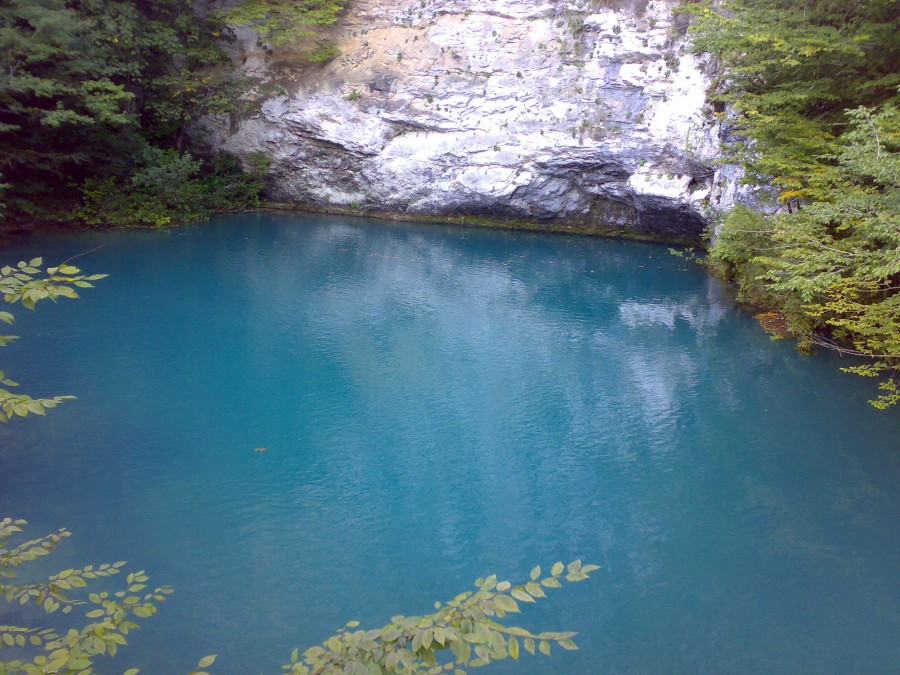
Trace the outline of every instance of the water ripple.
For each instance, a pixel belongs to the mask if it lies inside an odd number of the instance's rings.
[[[5,350],[18,380],[80,397],[39,423],[29,420],[1,429],[0,511],[29,518],[38,532],[66,525],[78,535],[61,555],[67,564],[127,558],[177,589],[174,599],[130,641],[129,660],[151,672],[187,672],[202,654],[217,652],[222,673],[275,671],[294,646],[316,643],[352,617],[377,626],[396,613],[422,613],[490,571],[520,579],[535,564],[579,556],[604,565],[592,582],[533,609],[522,622],[579,630],[581,651],[519,664],[516,672],[890,672],[900,659],[895,645],[900,626],[898,519],[900,421],[867,408],[865,384],[842,375],[828,356],[811,359],[767,339],[715,281],[658,247],[620,242],[278,214],[227,216],[171,236],[156,232],[107,232],[89,267],[112,275],[82,299],[21,316],[21,340]],[[94,246],[95,232],[24,245],[15,255],[61,259]]]

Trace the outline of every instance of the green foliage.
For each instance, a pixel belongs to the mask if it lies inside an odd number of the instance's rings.
[[[260,152],[250,153],[247,159],[248,169],[244,169],[239,158],[233,154],[222,151],[213,158],[211,171],[207,170],[202,179],[202,203],[206,209],[220,211],[260,207],[260,194],[264,188],[271,164],[271,158]]]
[[[115,74],[106,59],[106,49],[91,47],[95,24],[91,17],[60,0],[35,3],[29,0],[11,0],[0,5],[0,61],[5,76],[0,79],[0,156],[10,187],[9,204],[18,213],[36,211],[35,202],[52,191],[47,183],[61,184],[67,173],[107,152],[110,143],[100,141],[106,135],[120,131],[127,134],[137,120],[129,108],[135,97],[122,83],[113,81]]]
[[[712,264],[739,284],[743,300],[780,309],[803,343],[815,344],[870,359],[870,363],[845,369],[860,375],[881,378],[877,408],[900,402],[896,373],[900,363],[900,81],[897,4],[889,0],[855,3],[782,0],[731,0],[720,7],[705,3],[686,6],[695,17],[694,30],[697,50],[714,52],[724,71],[714,96],[732,107],[731,120],[742,138],[730,147],[733,157],[745,165],[750,181],[770,185],[778,206],[768,215],[738,207],[729,213],[711,256]]]
[[[146,146],[141,154],[132,174],[127,180],[110,177],[103,179],[88,178],[82,187],[82,204],[72,212],[84,222],[93,225],[140,225],[149,224],[158,226],[195,221],[207,216],[210,211],[234,210],[258,207],[270,160],[259,152],[250,160],[253,165],[250,172],[244,171],[238,158],[230,153],[219,153],[209,164],[186,153]]]
[[[261,37],[271,40],[275,45],[315,36],[317,28],[334,24],[338,19],[346,4],[345,0],[306,0],[299,2],[292,0],[245,0],[224,14],[228,22],[234,25],[244,25],[256,29]]]
[[[314,63],[323,63],[335,59],[340,53],[339,49],[332,43],[325,41],[319,43],[313,51],[308,56],[309,60]]]
[[[11,304],[19,302],[28,309],[34,309],[37,302],[48,299],[55,302],[59,298],[78,298],[76,288],[89,288],[94,285],[90,282],[105,278],[105,274],[85,275],[77,268],[66,263],[48,268],[43,276],[40,268],[43,263],[42,258],[35,258],[30,261],[20,261],[17,265],[0,267],[0,292],[4,301]],[[48,398],[33,398],[29,395],[11,392],[8,388],[19,387],[18,383],[6,377],[4,372],[0,370],[0,423],[5,423],[15,417],[24,417],[30,414],[45,415],[47,409],[51,409],[60,403],[75,398],[71,396],[56,396]],[[0,321],[10,325],[15,318],[10,312],[0,311]],[[3,334],[0,338],[0,347],[7,345],[17,337]]]
[[[465,672],[462,667],[477,667],[510,657],[518,661],[521,648],[533,655],[537,652],[550,655],[552,643],[566,650],[576,649],[572,632],[547,632],[535,633],[519,627],[505,625],[496,620],[520,611],[520,603],[531,603],[546,597],[545,589],[561,587],[561,580],[577,582],[588,578],[588,573],[600,568],[577,560],[566,566],[559,562],[552,566],[550,575],[543,577],[540,566],[533,568],[527,583],[514,586],[508,581],[499,581],[494,575],[476,580],[476,592],[464,592],[445,604],[435,603],[436,612],[422,616],[395,616],[383,629],[358,630],[359,622],[352,621],[325,642],[302,653],[295,649],[283,670],[296,675],[349,673],[356,674]]]
[[[776,303],[775,297],[760,280],[763,270],[755,261],[757,253],[768,248],[771,237],[774,231],[765,215],[737,204],[728,214],[708,258],[708,263],[714,271],[736,283],[739,291],[739,300],[755,306],[764,306]]]
[[[201,218],[207,213],[202,204],[201,184],[196,175],[201,163],[188,155],[182,156],[173,151],[159,151],[158,162],[140,167],[128,181],[120,181],[112,177],[104,179],[88,179],[82,189],[84,201],[73,213],[86,223],[96,225],[137,225],[148,224],[163,226],[174,222],[187,222]],[[177,180],[171,183],[171,190],[166,189],[167,185],[162,179],[170,171]]]
[[[0,649],[12,649],[17,658],[0,662],[0,675],[25,675],[90,673],[95,660],[102,655],[115,656],[120,646],[127,644],[126,635],[138,626],[131,617],[145,618],[154,615],[158,606],[173,590],[167,586],[148,591],[146,574],[142,571],[127,574],[123,587],[114,591],[100,589],[77,598],[71,596],[95,582],[120,574],[125,563],[90,565],[60,571],[42,582],[14,583],[23,566],[51,553],[70,533],[64,530],[8,548],[7,539],[22,531],[25,521],[5,518],[0,521],[0,593],[7,603],[22,605],[34,604],[49,614],[55,613],[74,614],[74,609],[85,610],[81,622],[64,631],[38,626],[0,626]]]
[[[62,402],[75,398],[71,396],[57,396],[49,398],[34,398],[30,396],[11,392],[3,387],[18,387],[18,383],[5,377],[4,371],[0,371],[0,408],[0,422],[6,423],[15,416],[24,417],[30,414],[45,415],[47,409],[51,409]]]
[[[0,79],[0,157],[8,187],[6,200],[11,217],[17,220],[70,220],[70,212],[79,206],[89,222],[167,222],[192,217],[201,210],[195,202],[175,208],[153,202],[147,197],[156,193],[161,172],[176,172],[178,193],[194,200],[197,188],[216,187],[215,203],[238,209],[258,199],[246,190],[254,181],[238,184],[231,200],[225,192],[230,178],[209,186],[191,182],[199,169],[185,152],[189,127],[196,138],[201,137],[200,121],[209,115],[239,113],[252,109],[259,97],[271,90],[238,73],[224,47],[234,36],[216,13],[198,13],[193,0],[93,0],[86,2],[12,0],[0,4],[0,63],[6,76]],[[110,203],[117,216],[106,219],[95,212],[104,203]],[[121,217],[129,210],[136,212],[128,218]]]
[[[257,151],[249,153],[248,162],[250,166],[250,175],[257,180],[263,180],[268,175],[272,163],[272,159],[264,153]]]
[[[835,155],[835,145],[843,127],[845,109],[876,105],[896,96],[900,75],[897,70],[896,5],[892,0],[871,0],[865,3],[821,2],[809,0],[727,0],[718,8],[706,2],[685,7],[696,16],[693,29],[696,50],[715,53],[724,71],[713,97],[733,107],[743,131],[753,142],[753,152],[740,143],[734,149],[759,181],[769,182],[781,191],[780,199],[803,198],[819,179],[823,155]]]
[[[547,597],[544,590],[561,587],[562,581],[579,582],[600,567],[575,561],[566,566],[558,561],[544,578],[540,567],[534,567],[527,582],[514,586],[493,576],[476,580],[477,591],[462,593],[446,604],[435,603],[435,612],[422,616],[394,616],[389,624],[377,630],[356,630],[360,623],[352,621],[325,642],[302,653],[295,648],[283,670],[292,674],[395,673],[466,673],[462,668],[477,667],[508,658],[519,660],[522,649],[532,655],[549,655],[554,644],[565,650],[576,650],[573,632],[535,632],[498,622],[509,614],[520,612],[520,603],[533,603]],[[66,529],[7,548],[7,539],[23,530],[25,520],[0,519],[0,593],[6,602],[19,605],[33,603],[48,613],[73,614],[75,609],[85,609],[83,626],[70,628],[64,633],[44,627],[0,625],[0,649],[14,649],[17,659],[0,661],[0,675],[74,674],[91,672],[96,659],[104,655],[115,656],[131,630],[138,628],[133,618],[149,618],[173,590],[166,586],[147,591],[148,576],[142,571],[128,574],[123,588],[115,591],[99,589],[77,599],[69,596],[95,582],[119,574],[126,563],[91,565],[63,570],[50,576],[46,582],[14,583],[21,567],[55,551],[63,539],[72,536]],[[216,655],[204,656],[189,675],[209,675],[205,669],[214,663]],[[136,675],[140,669],[130,668],[124,675]]]

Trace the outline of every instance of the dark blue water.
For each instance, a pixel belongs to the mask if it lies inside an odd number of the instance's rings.
[[[580,558],[603,565],[590,581],[563,589],[525,613],[518,622],[532,628],[579,630],[580,650],[490,667],[494,673],[805,672],[896,672],[900,665],[900,414],[870,408],[871,383],[840,372],[835,356],[800,356],[787,342],[772,342],[705,271],[655,245],[288,214],[222,216],[207,224],[173,230],[70,234],[7,245],[5,262],[43,254],[48,263],[103,245],[76,262],[86,270],[111,274],[79,299],[17,312],[19,341],[2,351],[2,367],[32,394],[77,394],[46,419],[21,420],[0,429],[0,513],[27,518],[34,535],[66,526],[75,533],[53,558],[57,567],[124,559],[177,591],[105,671],[140,665],[145,673],[185,673],[205,654],[218,653],[216,673],[275,673],[295,646],[311,646],[351,618],[378,627],[396,613],[427,613],[436,599],[449,599],[486,573],[524,581],[533,565]]]

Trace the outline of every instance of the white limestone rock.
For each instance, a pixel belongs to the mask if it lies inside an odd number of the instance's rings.
[[[709,81],[705,60],[690,53],[671,9],[677,3],[664,0],[618,0],[596,10],[546,0],[355,0],[334,37],[342,55],[324,66],[297,67],[283,50],[261,58],[254,36],[241,33],[246,62],[258,70],[262,58],[267,76],[291,93],[265,102],[261,114],[232,124],[222,120],[214,130],[215,144],[244,156],[260,150],[274,159],[269,190],[271,198],[291,203],[352,205],[374,210],[440,215],[468,214],[578,223],[579,227],[626,228],[637,232],[696,238],[707,225],[706,213],[740,197],[733,166],[724,173],[714,166],[720,132],[705,97]]]

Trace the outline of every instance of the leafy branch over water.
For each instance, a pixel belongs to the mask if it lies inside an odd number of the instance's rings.
[[[523,628],[505,625],[496,620],[520,611],[520,603],[533,603],[547,597],[544,590],[561,587],[562,581],[577,582],[585,580],[599,566],[575,560],[565,567],[561,562],[554,563],[548,576],[542,577],[541,566],[533,568],[526,583],[514,586],[508,581],[499,581],[495,575],[476,580],[477,591],[462,593],[444,605],[435,603],[436,612],[423,616],[395,616],[388,625],[376,630],[354,630],[360,623],[352,621],[321,645],[307,650],[301,655],[295,648],[290,662],[282,668],[293,675],[319,675],[343,673],[350,675],[371,675],[387,673],[438,673],[454,670],[457,674],[466,672],[459,667],[477,667],[509,657],[518,660],[521,648],[533,655],[538,652],[549,656],[552,642],[567,650],[575,650],[574,632],[549,632],[533,633]],[[449,650],[453,660],[442,662],[438,658]]]
[[[22,260],[15,266],[8,265],[0,268],[0,292],[5,302],[12,304],[19,302],[28,309],[34,309],[37,302],[48,299],[55,302],[59,298],[78,298],[77,288],[89,288],[94,286],[91,282],[104,278],[105,274],[84,275],[77,267],[64,263],[58,266],[47,268],[45,276],[41,276],[42,258],[35,258],[27,262]],[[48,398],[33,398],[29,395],[11,392],[5,387],[16,388],[18,383],[10,379],[0,369],[0,422],[6,422],[15,416],[23,417],[29,414],[45,415],[47,409],[54,408],[58,403],[75,398],[71,396],[56,396]],[[0,321],[9,324],[14,323],[14,316],[10,312],[0,311]],[[11,335],[0,335],[0,347],[7,346],[18,337]]]
[[[575,561],[566,566],[558,561],[544,577],[540,566],[534,567],[527,582],[515,586],[493,575],[476,580],[477,591],[466,591],[445,604],[435,603],[436,612],[422,616],[395,616],[385,627],[373,630],[354,630],[360,623],[352,621],[325,642],[301,653],[295,648],[283,670],[294,675],[371,675],[393,673],[465,673],[462,667],[477,667],[510,657],[518,661],[521,651],[550,655],[552,643],[566,650],[575,650],[574,632],[535,632],[498,622],[509,614],[520,612],[520,603],[532,603],[547,597],[544,590],[561,587],[563,581],[580,582],[599,566]],[[85,609],[83,625],[70,626],[67,630],[30,626],[0,625],[0,649],[12,649],[18,658],[0,662],[0,675],[85,674],[93,672],[94,661],[103,655],[115,656],[131,630],[138,628],[135,618],[150,618],[173,591],[168,585],[147,591],[149,578],[143,570],[127,574],[123,589],[88,592],[86,600],[69,596],[92,583],[122,573],[125,562],[66,569],[51,575],[46,582],[13,583],[19,568],[53,552],[62,540],[72,535],[66,529],[7,548],[6,540],[22,531],[26,521],[3,518],[0,522],[0,594],[9,605],[34,604],[49,613],[71,614],[75,608]],[[207,675],[203,669],[215,663],[215,654],[202,658],[191,675]],[[124,675],[137,675],[141,669],[131,668]],[[442,654],[453,657],[441,661]]]
[[[149,617],[155,613],[157,604],[173,591],[170,587],[161,587],[145,593],[147,578],[143,571],[127,574],[125,588],[112,593],[105,591],[88,593],[88,600],[70,598],[69,593],[87,586],[90,582],[119,574],[125,563],[102,564],[63,570],[50,576],[47,582],[16,584],[7,581],[17,576],[16,569],[54,551],[62,539],[71,536],[67,530],[62,529],[55,533],[6,549],[6,539],[21,531],[26,521],[5,518],[0,522],[0,593],[7,603],[18,605],[33,603],[48,613],[61,612],[68,615],[76,607],[89,607],[84,617],[89,620],[82,625],[58,631],[52,628],[0,625],[0,648],[13,649],[20,658],[8,661],[0,661],[0,675],[24,674],[28,675],[90,673],[95,657],[107,654],[114,657],[120,646],[126,644],[126,635],[138,626],[131,617]]]

